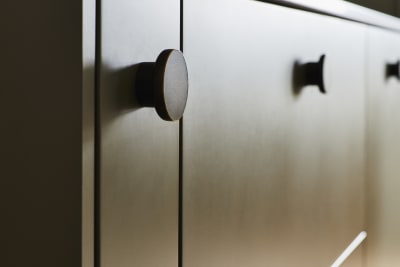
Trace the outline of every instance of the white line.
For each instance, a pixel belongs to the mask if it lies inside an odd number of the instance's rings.
[[[332,267],[339,267],[348,257],[363,241],[367,236],[367,234],[364,230],[357,235],[357,236],[343,252],[336,260],[331,266]]]

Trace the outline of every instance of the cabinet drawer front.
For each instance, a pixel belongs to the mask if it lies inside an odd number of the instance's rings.
[[[190,92],[183,124],[183,264],[187,267],[246,266],[330,266],[351,241],[363,228],[364,207],[363,202],[364,177],[365,107],[364,76],[366,30],[364,25],[255,1],[203,0],[186,0],[184,7],[184,48],[189,70]],[[321,94],[316,86],[308,86],[299,91],[294,89],[294,66],[296,61],[304,63],[317,61],[322,54],[326,55],[326,94]],[[360,267],[361,256],[358,251],[347,264]]]
[[[368,244],[368,266],[374,267],[398,266],[400,262],[400,257],[398,253],[400,246],[400,233],[398,229],[400,222],[400,215],[398,211],[398,204],[400,200],[398,192],[400,185],[399,177],[400,169],[399,161],[400,155],[400,144],[398,140],[400,133],[400,119],[398,115],[400,111],[400,84],[396,77],[387,77],[387,69],[389,64],[393,64],[400,60],[400,38],[397,34],[370,27],[368,34],[368,100],[368,157],[367,161],[368,171],[368,188],[369,194],[368,203],[368,230],[370,234]]]
[[[99,48],[101,62],[98,86],[99,137],[98,206],[98,263],[104,267],[152,266],[157,267],[176,267],[178,254],[178,191],[179,169],[179,122],[166,122],[160,119],[153,108],[140,108],[135,102],[133,89],[136,64],[143,62],[154,62],[161,51],[170,48],[179,48],[180,6],[179,0],[153,0],[141,1],[119,0],[102,0],[100,16],[101,37]]]

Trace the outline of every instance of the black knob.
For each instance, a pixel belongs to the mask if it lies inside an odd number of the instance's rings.
[[[164,120],[169,121],[179,120],[182,116],[184,112],[188,95],[188,75],[186,63],[183,55],[179,50],[171,49],[162,51],[155,62],[144,62],[139,64],[136,75],[135,88],[137,98],[140,105],[144,107],[154,107],[159,116]]]
[[[387,64],[386,69],[386,76],[387,78],[392,77],[396,77],[399,81],[400,79],[400,61],[396,61],[398,62],[391,64]]]
[[[300,72],[302,73],[301,86],[314,85],[318,86],[320,92],[325,94],[326,90],[324,82],[324,67],[325,55],[322,55],[319,60],[318,62],[312,62],[303,64],[299,66],[300,68]]]

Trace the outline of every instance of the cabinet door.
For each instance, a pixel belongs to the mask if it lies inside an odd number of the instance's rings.
[[[99,96],[98,103],[99,140],[98,153],[98,234],[98,263],[103,267],[151,266],[156,267],[177,266],[178,230],[179,131],[179,122],[166,122],[160,119],[153,108],[139,108],[134,97],[133,88],[135,69],[139,62],[154,62],[160,52],[168,48],[179,48],[180,38],[180,0],[153,0],[141,1],[119,0],[101,0],[100,22],[99,51],[101,63],[99,71],[98,92]]]
[[[400,171],[399,159],[400,155],[400,119],[398,115],[400,111],[400,82],[395,76],[387,77],[388,64],[397,63],[400,59],[400,38],[397,34],[370,27],[368,35],[368,56],[369,60],[368,69],[368,156],[367,160],[369,193],[368,204],[368,229],[369,233],[368,248],[368,266],[375,267],[399,266],[400,262],[399,250],[400,246],[400,214],[398,210],[400,181],[399,177]]]
[[[239,0],[184,0],[184,50],[188,65],[190,86],[189,99],[183,122],[183,267],[302,266],[330,266],[345,248],[364,228],[364,207],[363,203],[365,138],[364,94],[364,66],[366,30],[362,25],[338,19],[255,1]],[[322,54],[326,55],[327,94],[321,94],[316,86],[308,86],[299,91],[293,87],[295,61],[306,62],[317,61]],[[347,263],[352,266],[361,266],[361,254],[357,254]]]

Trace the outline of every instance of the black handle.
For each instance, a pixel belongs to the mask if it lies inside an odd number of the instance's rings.
[[[140,63],[138,67],[136,76],[135,87],[138,103],[144,107],[154,107],[159,115],[163,120],[170,121],[179,120],[183,115],[186,105],[188,94],[188,75],[186,63],[183,55],[179,50],[171,49],[162,51],[155,62],[148,62]]]
[[[324,69],[325,55],[322,55],[319,60],[318,62],[314,62],[306,63],[300,66],[301,72],[303,76],[302,82],[301,86],[313,85],[317,85],[321,93],[325,94],[326,90],[324,82]]]
[[[399,81],[400,79],[400,61],[396,61],[398,62],[392,64],[392,63],[387,64],[386,69],[386,76],[387,78],[392,77],[396,77]]]

